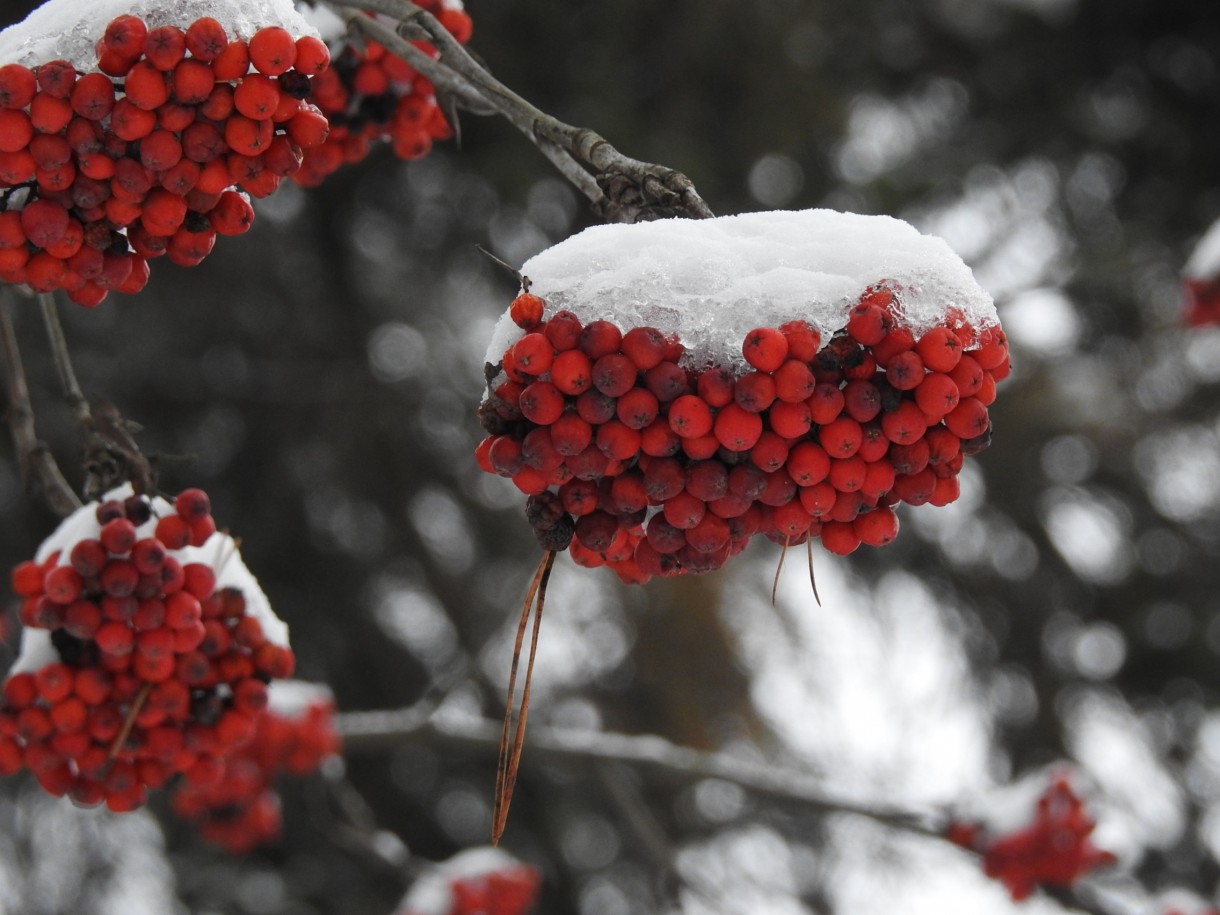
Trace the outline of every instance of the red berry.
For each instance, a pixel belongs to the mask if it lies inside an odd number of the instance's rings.
[[[684,395],[671,402],[668,413],[669,426],[676,434],[685,439],[694,439],[707,435],[713,429],[713,417],[708,404],[695,395]]]
[[[747,333],[742,346],[742,353],[748,363],[759,371],[774,372],[782,365],[788,354],[788,340],[779,330],[771,328],[758,328]]]
[[[271,76],[276,76],[285,73],[293,67],[297,55],[296,41],[286,29],[278,26],[267,26],[257,31],[249,41],[249,49],[250,61],[260,73]]]

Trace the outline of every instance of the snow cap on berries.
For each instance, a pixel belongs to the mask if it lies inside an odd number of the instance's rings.
[[[246,615],[257,619],[267,640],[282,647],[289,647],[288,627],[275,613],[267,597],[241,558],[236,540],[224,533],[216,532],[201,546],[166,551],[182,564],[202,563],[213,568],[216,576],[216,589],[233,588],[242,592]],[[72,546],[81,541],[99,537],[102,528],[97,518],[97,508],[100,502],[123,500],[134,494],[129,483],[105,494],[99,502],[88,503],[64,519],[57,528],[39,547],[34,560],[42,564],[58,551],[60,565],[69,565]],[[20,654],[11,671],[36,670],[44,664],[58,659],[48,631],[26,627],[23,632]],[[141,539],[154,536],[158,518],[176,513],[174,506],[164,498],[154,496],[150,501],[152,511],[149,520],[137,527],[137,536]]]
[[[535,900],[539,878],[537,871],[501,849],[493,847],[478,847],[462,851],[431,869],[416,881],[400,904],[397,915],[451,915],[455,912],[468,913],[459,896],[459,884],[471,885],[495,877],[505,897],[496,901],[504,915],[523,915],[530,910]],[[507,897],[510,883],[514,897],[511,901]]]
[[[138,16],[150,29],[173,24],[184,29],[201,17],[211,17],[220,22],[228,35],[248,39],[261,28],[274,25],[286,28],[295,38],[307,35],[318,36],[318,31],[296,10],[292,0],[92,0],[88,4],[70,0],[47,0],[24,20],[0,32],[0,63],[33,66],[55,59],[67,59],[79,70],[92,71],[96,63],[95,45],[112,19],[125,14]]]
[[[894,290],[902,304],[898,317],[916,336],[935,326],[965,322],[978,330],[998,323],[994,303],[956,253],[940,238],[922,234],[907,223],[892,217],[813,210],[750,213],[704,220],[673,219],[592,227],[538,254],[521,268],[532,284],[530,290],[547,301],[550,312],[566,308],[585,322],[607,319],[622,327],[650,326],[677,336],[687,349],[687,363],[744,368],[740,341],[753,327],[776,326],[793,319],[807,320],[826,338],[845,325],[848,313],[864,290],[880,282]],[[494,364],[522,332],[507,315],[500,321],[489,347],[487,361]]]

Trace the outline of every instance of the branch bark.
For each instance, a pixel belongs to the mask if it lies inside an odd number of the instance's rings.
[[[714,215],[686,175],[669,167],[645,162],[623,155],[595,131],[566,124],[542,111],[494,78],[431,14],[407,0],[330,0],[332,5],[376,12],[400,22],[399,30],[425,39],[435,46],[440,56],[432,57],[381,23],[357,13],[344,16],[350,25],[410,63],[441,91],[450,93],[477,113],[486,106],[509,121],[543,152],[567,178],[583,192],[606,221],[632,222],[665,216],[707,218]]]
[[[51,511],[60,517],[66,517],[81,506],[81,502],[62,474],[47,445],[38,438],[35,428],[35,419],[15,330],[10,317],[6,301],[0,304],[0,347],[3,351],[4,370],[8,395],[8,418],[27,491],[45,503]]]

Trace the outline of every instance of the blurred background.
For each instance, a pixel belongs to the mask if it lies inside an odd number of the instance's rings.
[[[562,121],[595,129],[627,155],[684,170],[717,214],[810,206],[895,215],[946,238],[996,300],[1016,365],[993,408],[994,445],[965,466],[959,503],[904,511],[898,542],[841,560],[817,549],[819,607],[798,557],[790,557],[770,605],[778,549],[763,541],[721,573],[624,589],[610,573],[557,562],[547,603],[530,724],[643,735],[815,777],[825,790],[855,803],[983,816],[1027,811],[1050,766],[1070,760],[1100,822],[1096,842],[1120,855],[1120,867],[1097,881],[1109,911],[1191,914],[1216,895],[1220,849],[1220,329],[1183,327],[1179,269],[1220,208],[1220,7],[1197,0],[697,0],[593,2],[470,0],[475,50],[502,81]],[[145,452],[194,458],[161,463],[164,490],[202,485],[292,633],[300,677],[328,683],[348,713],[438,702],[453,720],[498,719],[521,599],[539,556],[511,482],[481,474],[473,461],[485,341],[517,289],[475,246],[515,264],[594,222],[586,204],[505,121],[464,117],[461,141],[404,164],[383,148],[309,192],[290,184],[259,204],[255,227],[188,272],[159,261],[144,294],[62,313],[83,388],[141,424]],[[942,843],[719,780],[526,749],[504,847],[543,871],[540,913],[1007,913],[1017,908],[969,855]],[[113,817],[48,802],[23,778],[0,785],[0,911],[387,915],[425,864],[487,841],[495,746],[422,728],[407,739],[356,742],[331,778],[284,785],[285,839],[243,859],[230,858],[160,813]],[[59,399],[34,303],[16,314],[41,432],[75,483],[80,442]],[[23,496],[7,435],[0,437],[0,567],[31,556],[56,519]],[[5,650],[12,657],[19,635],[9,606]],[[1058,912],[1058,902],[1037,898],[1025,911]],[[29,5],[6,3],[6,22],[22,17]]]

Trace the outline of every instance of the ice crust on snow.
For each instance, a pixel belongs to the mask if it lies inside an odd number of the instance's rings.
[[[26,19],[0,32],[0,64],[16,63],[30,67],[56,59],[67,59],[80,71],[94,70],[97,59],[95,45],[113,19],[126,13],[140,17],[150,29],[166,25],[175,25],[184,29],[199,18],[210,17],[219,21],[230,38],[248,39],[261,27],[273,25],[281,26],[297,37],[308,35],[317,36],[318,32],[295,8],[292,0],[87,0],[50,0],[31,12]]]
[[[235,588],[241,591],[246,601],[246,614],[258,620],[267,639],[277,645],[289,648],[288,627],[274,612],[267,597],[241,558],[236,541],[227,534],[216,532],[201,546],[166,551],[183,565],[198,562],[212,566],[216,576],[216,589]],[[101,528],[96,518],[97,501],[85,505],[63,520],[55,531],[39,546],[34,561],[45,562],[55,551],[60,553],[58,565],[69,565],[71,548],[82,539],[98,538]],[[22,633],[21,650],[10,672],[34,670],[59,659],[51,642],[49,631],[25,626]],[[171,503],[159,496],[151,499],[152,513],[150,520],[136,528],[139,538],[152,537],[159,517],[176,513]],[[134,492],[129,484],[105,493],[102,500],[125,499]]]
[[[1199,240],[1183,268],[1183,276],[1192,279],[1209,279],[1220,275],[1220,220],[1216,220]]]
[[[740,344],[751,329],[802,319],[814,325],[826,340],[845,325],[849,310],[867,288],[883,282],[899,296],[901,321],[918,334],[949,319],[966,321],[978,329],[998,322],[994,304],[958,255],[940,238],[920,233],[908,223],[891,217],[813,210],[750,213],[704,220],[670,219],[629,225],[619,224],[592,227],[532,257],[520,271],[533,283],[529,290],[547,301],[546,318],[565,308],[585,321],[610,320],[624,330],[646,325],[677,335],[687,348],[685,364],[745,366]],[[497,325],[486,357],[494,365],[522,333],[506,313]]]

